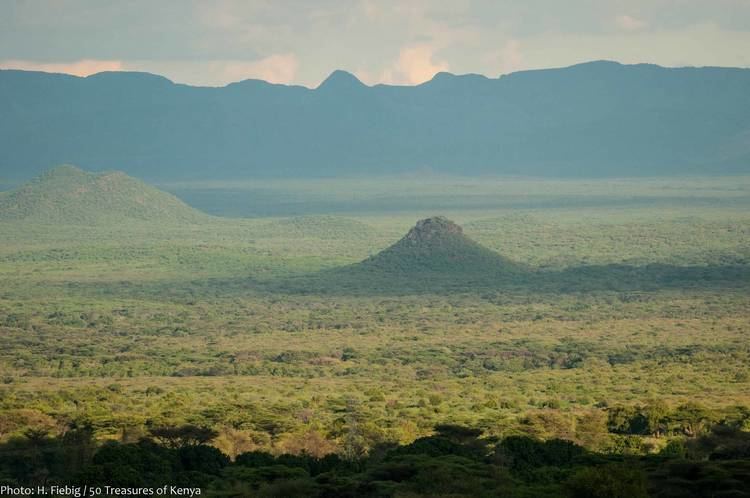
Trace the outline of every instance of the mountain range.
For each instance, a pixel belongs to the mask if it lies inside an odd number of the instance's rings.
[[[365,85],[348,72],[335,71],[316,89],[248,80],[221,87],[191,87],[148,73],[107,72],[85,77],[13,70],[0,70],[0,180],[23,181],[59,163],[73,163],[92,170],[117,169],[151,181],[396,174],[428,171],[447,174],[576,177],[749,173],[750,163],[750,68],[666,68],[647,64],[630,65],[601,61],[563,68],[517,72],[497,78],[439,73],[426,83],[414,86]]]

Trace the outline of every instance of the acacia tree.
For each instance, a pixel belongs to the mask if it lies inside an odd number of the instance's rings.
[[[665,402],[661,400],[656,399],[649,402],[641,409],[642,416],[644,416],[647,427],[650,434],[656,437],[663,435],[666,431],[666,426],[665,422],[670,409]]]
[[[164,446],[175,449],[176,448],[206,444],[218,436],[218,433],[212,429],[188,424],[177,427],[160,427],[149,429],[151,436]]]
[[[576,442],[588,449],[598,451],[603,449],[607,445],[609,438],[607,423],[607,414],[602,410],[595,409],[587,412],[577,418],[575,432]]]
[[[704,407],[699,404],[690,402],[680,406],[672,414],[670,418],[677,429],[681,430],[683,434],[689,437],[695,437],[705,432],[711,424],[713,420],[711,413]]]

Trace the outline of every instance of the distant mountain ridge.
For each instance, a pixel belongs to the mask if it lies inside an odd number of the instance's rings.
[[[665,68],[648,64],[630,65],[599,61],[558,69],[523,71],[497,78],[439,73],[431,80],[418,86],[365,85],[348,72],[336,71],[316,89],[248,80],[217,88],[176,84],[163,77],[145,73],[109,72],[85,77],[11,70],[0,70],[0,178],[22,181],[58,163],[69,162],[88,168],[116,168],[135,176],[152,180],[227,179],[284,176],[313,177],[337,175],[395,174],[426,170],[449,174],[578,177],[750,173],[750,69],[722,68]]]
[[[129,221],[162,223],[174,222],[183,223],[195,223],[207,221],[210,217],[190,207],[174,196],[150,186],[121,172],[88,173],[72,165],[64,165],[52,169],[14,190],[0,193],[0,221],[29,221],[37,223],[71,225],[110,225]]]

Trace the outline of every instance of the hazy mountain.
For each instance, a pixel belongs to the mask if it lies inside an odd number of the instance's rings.
[[[337,70],[316,89],[247,80],[220,88],[194,87],[173,83],[162,77],[141,73],[102,73],[85,78],[64,75],[6,70],[0,73],[0,178],[25,179],[59,162],[72,162],[88,168],[115,168],[146,179],[245,178],[256,176],[311,176],[396,173],[427,170],[461,174],[507,174],[569,176],[606,176],[750,173],[750,70],[725,68],[664,68],[652,65],[622,65],[611,62],[593,62],[566,68],[520,72],[494,79],[476,75],[437,74],[431,81],[412,87],[361,84],[353,75]]]
[[[66,165],[50,170],[15,190],[0,193],[0,221],[15,221],[19,220],[46,223],[78,225],[112,224],[132,220],[164,223],[170,222],[193,223],[208,220],[208,216],[193,209],[172,195],[161,191],[121,172],[88,173],[74,166]]]

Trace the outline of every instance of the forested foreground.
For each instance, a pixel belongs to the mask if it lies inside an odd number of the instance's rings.
[[[433,435],[420,438],[408,445],[380,444],[363,456],[352,433],[343,453],[314,456],[307,453],[274,455],[263,451],[248,451],[231,458],[209,443],[218,435],[210,429],[191,426],[153,428],[137,442],[110,442],[96,444],[91,426],[69,426],[64,434],[53,439],[33,430],[0,446],[0,484],[15,486],[84,486],[116,488],[108,494],[139,493],[138,489],[176,485],[212,497],[407,497],[430,496],[472,497],[592,497],[611,498],[672,497],[750,497],[750,435],[730,423],[718,425],[688,441],[674,440],[656,454],[641,457],[586,450],[573,442],[559,439],[541,440],[525,436],[510,436],[502,439],[482,437],[480,430],[453,425],[437,425]]]

